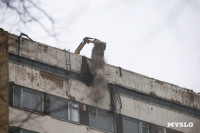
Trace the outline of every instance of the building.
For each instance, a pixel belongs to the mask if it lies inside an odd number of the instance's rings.
[[[91,84],[92,76],[90,72],[92,61],[83,56],[78,55],[73,53],[36,42],[23,38],[20,44],[20,37],[1,30],[0,31],[0,103],[1,107],[0,112],[0,133],[66,133],[102,133],[106,132],[115,133],[199,133],[200,129],[200,95],[195,93],[190,90],[168,83],[161,81],[133,72],[114,66],[107,64],[105,66],[105,72],[107,84],[107,89],[103,91],[103,98],[97,101],[92,100],[94,87]]]

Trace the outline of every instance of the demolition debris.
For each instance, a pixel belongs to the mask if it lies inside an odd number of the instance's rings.
[[[91,72],[94,76],[93,80],[93,84],[92,88],[93,88],[91,92],[91,96],[94,101],[98,103],[101,99],[103,99],[105,91],[107,87],[107,85],[105,73],[105,67],[104,52],[106,47],[106,43],[100,41],[96,39],[94,41],[94,46],[92,50],[92,63]]]

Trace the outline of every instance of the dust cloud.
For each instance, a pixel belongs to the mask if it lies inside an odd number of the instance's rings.
[[[105,67],[104,52],[106,47],[106,43],[100,41],[96,39],[94,41],[94,46],[92,50],[92,63],[91,72],[94,76],[92,89],[90,97],[97,103],[104,98],[105,92],[106,88],[107,90],[107,85],[105,71]]]

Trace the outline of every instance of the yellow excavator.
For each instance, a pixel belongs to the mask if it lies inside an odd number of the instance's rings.
[[[75,54],[80,54],[80,52],[86,43],[89,44],[90,43],[94,43],[95,38],[87,37],[86,36],[75,51]]]

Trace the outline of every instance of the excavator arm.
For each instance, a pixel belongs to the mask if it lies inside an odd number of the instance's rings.
[[[89,44],[89,43],[93,43],[94,42],[94,38],[86,37],[85,37],[78,47],[75,51],[75,54],[80,54],[80,52],[86,43]]]

